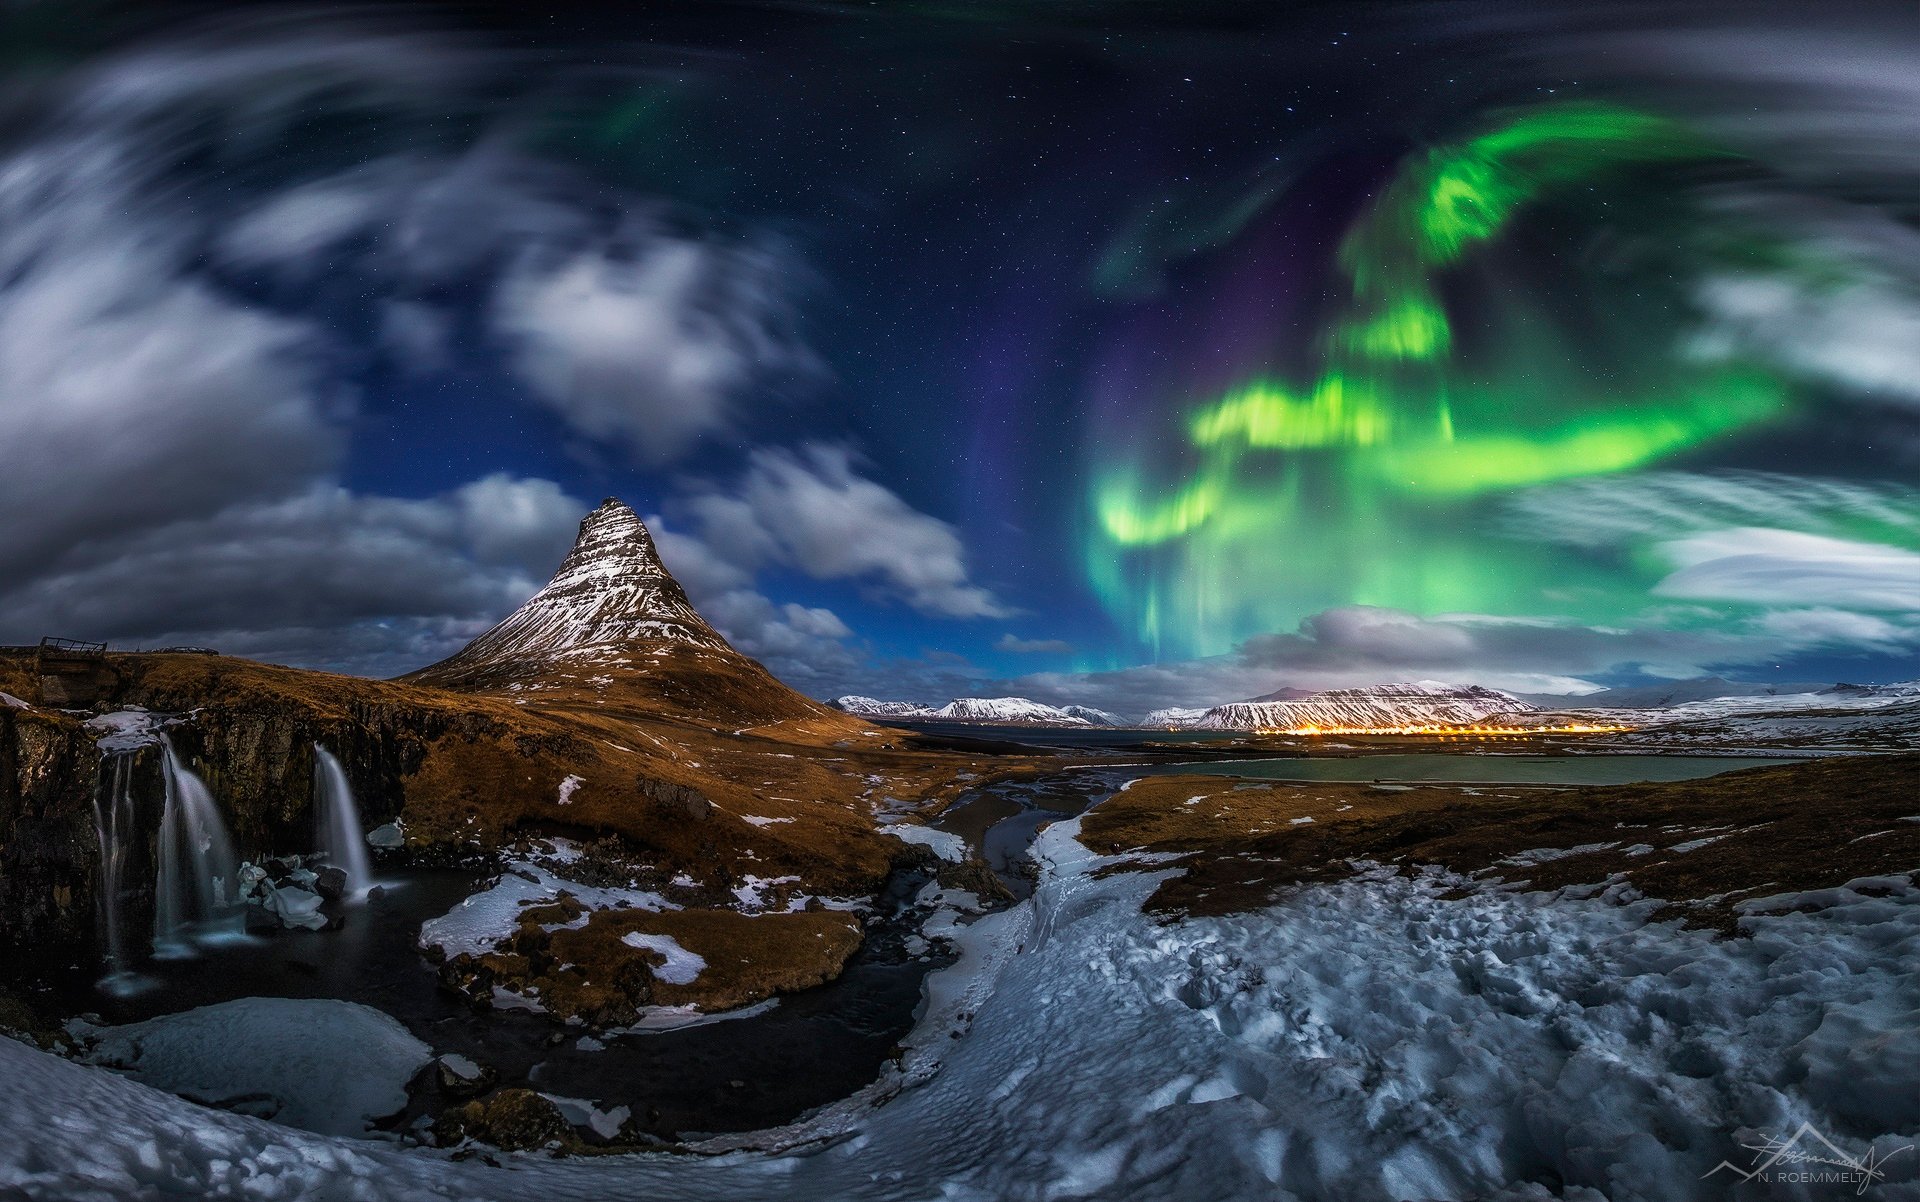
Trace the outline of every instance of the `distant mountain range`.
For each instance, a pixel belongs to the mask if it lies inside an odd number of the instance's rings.
[[[1135,721],[1085,706],[1056,706],[1021,697],[957,698],[942,706],[846,695],[828,703],[834,708],[864,718],[969,722],[990,725],[1219,730],[1371,729],[1496,723],[1532,726],[1557,721],[1605,722],[1638,727],[1761,713],[1872,709],[1907,700],[1920,702],[1920,682],[1880,685],[1759,685],[1706,677],[1654,685],[1605,690],[1587,695],[1521,695],[1479,686],[1430,680],[1318,691],[1286,687],[1259,697],[1207,707],[1170,707],[1154,710]]]
[[[1066,727],[1124,727],[1129,724],[1121,717],[1101,710],[1077,705],[1058,707],[1019,697],[983,698],[956,698],[940,708],[912,702],[890,701],[848,694],[827,703],[834,708],[859,717],[891,719],[920,719],[1000,725],[1020,725]]]
[[[1495,713],[1524,713],[1534,708],[1515,696],[1478,686],[1458,686],[1432,681],[1316,692],[1289,688],[1251,700],[1204,708],[1170,708],[1153,711],[1135,723],[1113,713],[1082,706],[1055,706],[1020,697],[954,699],[941,707],[847,695],[829,702],[832,707],[860,717],[1066,727],[1122,727],[1227,730],[1290,729],[1308,726],[1334,727],[1423,725],[1478,722]]]

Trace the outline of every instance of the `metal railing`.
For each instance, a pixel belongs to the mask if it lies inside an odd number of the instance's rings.
[[[39,647],[41,651],[51,651],[74,656],[99,656],[105,654],[107,643],[45,636],[40,640]]]

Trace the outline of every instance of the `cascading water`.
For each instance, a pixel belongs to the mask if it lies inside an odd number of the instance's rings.
[[[346,872],[348,879],[348,897],[355,899],[363,898],[372,883],[366,840],[350,785],[340,762],[322,746],[315,744],[315,806],[316,846],[328,863]]]
[[[188,937],[207,931],[208,924],[235,911],[237,861],[231,839],[206,783],[180,763],[170,739],[164,733],[159,736],[164,753],[165,807],[161,825],[156,883],[155,952],[177,952]]]
[[[94,799],[100,870],[98,901],[105,943],[106,964],[110,978],[127,972],[130,966],[125,945],[122,917],[125,888],[125,868],[134,833],[135,818],[132,792],[134,755],[123,753],[109,756],[110,772],[103,772],[96,788]]]

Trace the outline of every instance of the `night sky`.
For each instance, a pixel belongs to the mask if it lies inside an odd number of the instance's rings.
[[[585,509],[613,494],[639,509],[703,614],[799,690],[929,700],[1007,692],[1134,713],[1273,691],[1427,678],[1547,693],[1714,673],[1757,681],[1884,681],[1920,675],[1920,10],[1889,5],[1345,5],[951,2],[384,7],[7,5],[0,27],[0,643],[67,634],[131,647],[188,644],[301,665],[388,676],[441,657],[509,611],[550,574]]]

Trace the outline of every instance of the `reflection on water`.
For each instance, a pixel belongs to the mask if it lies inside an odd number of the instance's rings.
[[[1142,765],[1129,770],[1132,776],[1190,774],[1305,781],[1459,782],[1464,783],[1576,785],[1612,785],[1694,779],[1747,768],[1802,762],[1788,758],[1637,755],[1597,755],[1555,756],[1414,753],[1334,757],[1288,757]]]

